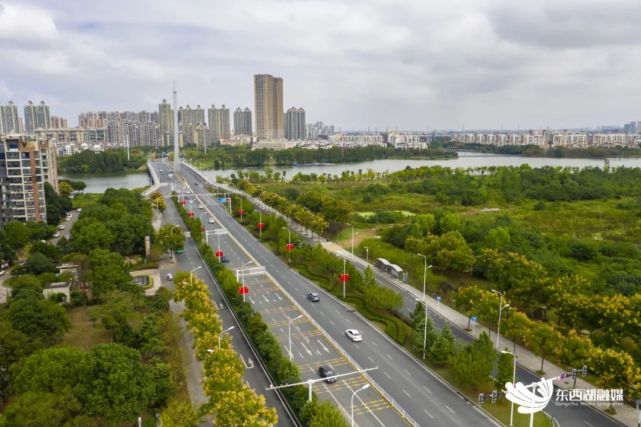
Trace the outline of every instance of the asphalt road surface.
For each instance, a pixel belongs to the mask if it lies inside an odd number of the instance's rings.
[[[255,263],[265,267],[281,288],[289,294],[298,305],[303,307],[313,320],[320,326],[320,330],[337,342],[345,353],[360,367],[378,366],[377,370],[369,372],[370,376],[398,406],[420,425],[441,426],[488,426],[496,425],[477,408],[440,380],[370,323],[290,268],[261,244],[246,230],[232,218],[220,204],[202,190],[204,180],[184,166],[181,171],[190,186],[197,190],[199,198],[214,215],[218,223],[228,230],[245,250],[229,254],[241,264],[253,259]],[[364,335],[362,343],[353,343],[346,338],[344,332],[347,328],[356,328]],[[312,290],[321,294],[321,302],[314,304],[308,302],[305,295]]]

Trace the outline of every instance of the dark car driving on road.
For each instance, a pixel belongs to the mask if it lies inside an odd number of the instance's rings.
[[[308,293],[307,295],[307,299],[311,302],[319,302],[320,300],[319,294],[315,293]]]
[[[328,378],[326,377],[331,377],[335,375],[334,371],[329,367],[321,366],[318,370],[319,374],[322,378],[326,378],[325,382],[329,383],[333,383],[336,382],[336,378]]]

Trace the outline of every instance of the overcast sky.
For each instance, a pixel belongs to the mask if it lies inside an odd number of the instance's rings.
[[[0,0],[0,104],[12,100],[22,108],[28,100],[48,102],[52,114],[67,117],[74,126],[79,112],[91,110],[156,110],[160,100],[171,97],[171,80],[178,79],[179,104],[253,107],[253,73],[268,73],[284,78],[285,106],[304,106],[308,121],[330,122],[343,129],[437,129],[575,127],[614,124],[641,119],[641,2],[637,0],[403,0],[328,0],[324,1],[266,0],[215,1],[211,0],[24,0],[11,2]]]

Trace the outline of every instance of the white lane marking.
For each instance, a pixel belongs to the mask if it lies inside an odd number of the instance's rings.
[[[430,418],[434,419],[434,418],[425,408],[424,411]]]
[[[317,339],[317,341],[319,344],[323,349],[325,351],[328,353],[330,352],[328,348],[319,340],[321,339]]]
[[[370,413],[378,422],[382,427],[385,427],[385,425],[374,413],[369,407],[362,399],[359,395],[356,395],[356,397],[361,403]],[[353,393],[354,391],[344,379],[343,382],[348,389]]]
[[[302,360],[303,358],[304,360],[304,356],[301,354],[303,353],[297,352]]]
[[[323,316],[325,316],[325,313],[324,312],[319,310],[319,313]]]
[[[312,356],[312,352],[306,347],[304,343],[301,342],[300,344],[301,344],[307,353],[311,356]]]
[[[371,341],[371,342],[376,348],[378,346],[376,342],[377,341]]]
[[[391,379],[391,377],[387,372],[383,372],[385,376],[389,379]]]
[[[279,331],[284,334],[285,332],[283,328],[281,327],[280,326]]]
[[[408,397],[411,398],[411,395],[404,389],[402,389],[403,393]]]
[[[369,357],[367,357],[369,361],[370,361],[373,365],[375,362],[372,358],[368,356]]]
[[[593,424],[592,424],[587,421],[583,420],[583,424],[584,422],[587,426],[591,427],[594,427]]]
[[[444,406],[453,414],[455,414],[455,411],[447,405]]]
[[[347,419],[350,419],[351,417],[349,410],[344,408],[341,403],[334,395],[330,390],[325,383],[322,383],[325,389],[343,412]],[[353,424],[357,425],[359,424],[355,423]]]
[[[393,360],[392,356],[387,353],[386,352],[386,356],[391,360]]]
[[[331,320],[329,320],[330,323],[334,326],[335,326],[335,323]]]
[[[265,313],[269,313],[269,309],[267,307],[265,310]]]
[[[281,301],[283,301],[283,300],[279,294],[277,292],[276,294],[277,298]]]
[[[431,390],[425,386],[422,386],[424,390],[430,394],[432,394]]]
[[[262,296],[265,301],[265,302],[269,303],[271,301],[264,295],[262,295]]]
[[[408,376],[411,377],[411,375],[408,370],[404,369],[403,368],[404,373]]]
[[[284,351],[285,349],[285,354],[288,355],[289,355],[289,350],[287,346],[283,345]]]

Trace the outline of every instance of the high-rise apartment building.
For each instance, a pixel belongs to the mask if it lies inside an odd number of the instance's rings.
[[[4,134],[6,135],[20,132],[20,122],[18,114],[17,106],[12,103],[14,102],[10,101],[5,105],[0,105],[0,134]]]
[[[282,139],[284,135],[283,96],[283,79],[264,74],[254,75],[254,90],[257,139]]]
[[[158,118],[159,122],[159,131],[161,140],[161,144],[164,148],[173,144],[173,132],[174,126],[173,115],[173,111],[170,104],[164,98],[159,106]]]
[[[83,129],[98,128],[105,128],[107,121],[107,111],[100,111],[98,112],[88,112],[80,114],[78,118],[79,127]]]
[[[234,112],[234,135],[245,135],[252,136],[252,115],[251,110],[247,107],[242,111],[239,106]]]
[[[51,116],[51,120],[50,127],[49,129],[53,129],[55,130],[60,129],[64,129],[68,128],[68,124],[67,119],[61,117],[55,116]]]
[[[41,221],[46,222],[46,209],[44,189],[44,183],[48,182],[57,190],[57,168],[55,152],[53,144],[45,140],[40,141],[23,136],[0,138],[0,225],[12,221]]]
[[[203,108],[198,104],[195,108],[191,108],[188,104],[186,107],[180,107],[178,113],[178,119],[179,125],[193,125],[198,124],[205,123],[205,112]]]
[[[25,132],[32,135],[36,129],[41,129],[48,130],[50,127],[50,115],[49,106],[42,101],[38,105],[34,105],[32,101],[28,101],[28,102],[24,109]]]
[[[212,104],[208,111],[208,121],[211,137],[211,141],[215,143],[219,142],[222,140],[228,140],[230,137],[230,124],[229,109],[223,104],[221,108],[217,108]]]
[[[306,135],[305,110],[301,107],[302,108],[291,107],[287,111],[285,115],[285,138],[288,140],[300,140],[305,139]]]

